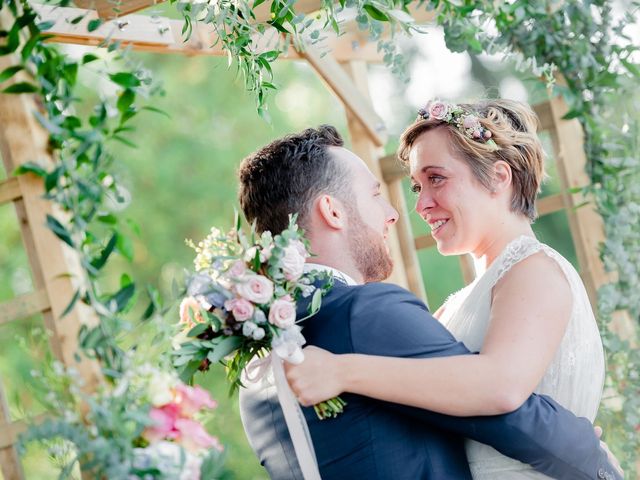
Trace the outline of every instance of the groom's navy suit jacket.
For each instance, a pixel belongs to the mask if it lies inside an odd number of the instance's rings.
[[[311,434],[322,478],[326,480],[363,479],[371,480],[470,479],[463,436],[491,445],[503,454],[530,464],[536,469],[554,478],[577,479],[617,478],[588,420],[576,417],[545,395],[532,395],[518,410],[504,415],[480,417],[453,417],[416,408],[388,403],[353,394],[345,394],[341,396],[349,405],[336,419],[318,420],[312,408],[303,408]],[[304,322],[303,334],[308,343],[336,353],[357,353],[410,358],[424,358],[468,354],[469,350],[432,317],[423,303],[405,289],[389,284],[375,283],[349,287],[338,280],[324,299],[319,313]],[[289,480],[302,478],[274,388],[242,390],[240,400],[243,423],[250,442],[272,479]],[[306,314],[302,305],[299,315]]]

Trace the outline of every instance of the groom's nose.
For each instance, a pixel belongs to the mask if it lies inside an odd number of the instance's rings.
[[[386,219],[386,223],[392,224],[396,223],[399,217],[399,213],[398,212],[390,203],[386,202],[387,206]]]

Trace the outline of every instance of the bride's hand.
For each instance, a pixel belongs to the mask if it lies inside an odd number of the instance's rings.
[[[341,381],[341,371],[338,365],[339,356],[317,347],[311,346],[303,349],[305,359],[301,364],[295,365],[285,362],[285,372],[289,385],[301,404],[305,406],[311,406],[335,397],[342,393],[343,389]]]

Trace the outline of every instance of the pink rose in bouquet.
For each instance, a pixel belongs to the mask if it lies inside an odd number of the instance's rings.
[[[242,322],[250,319],[253,315],[255,310],[253,304],[249,301],[243,298],[234,298],[236,299],[229,300],[225,302],[224,307],[233,314],[236,321]]]
[[[268,319],[270,323],[280,328],[285,329],[294,325],[296,318],[296,311],[295,304],[291,301],[290,297],[283,297],[283,298],[275,300],[270,307]]]
[[[235,287],[238,294],[245,299],[256,304],[266,304],[272,299],[274,290],[273,282],[267,278],[261,275],[252,275],[245,278],[246,279]]]

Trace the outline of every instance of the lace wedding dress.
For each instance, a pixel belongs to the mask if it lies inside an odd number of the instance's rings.
[[[578,274],[569,262],[553,249],[528,236],[521,236],[510,243],[484,273],[476,278],[474,282],[447,299],[440,321],[461,341],[472,351],[480,351],[489,325],[492,294],[493,287],[512,266],[533,254],[543,252],[558,264],[570,285],[573,301],[571,317],[564,336],[557,352],[535,392],[548,395],[578,416],[583,416],[593,421],[600,401],[604,378],[604,358],[602,345],[595,319],[583,284]],[[489,446],[467,439],[466,450],[474,480],[497,480],[544,479],[548,477],[533,470],[530,466],[504,456]]]

